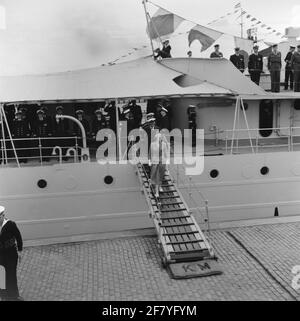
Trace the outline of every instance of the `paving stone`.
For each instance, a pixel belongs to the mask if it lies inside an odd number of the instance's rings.
[[[161,267],[160,259],[162,254],[155,237],[138,237],[78,243],[32,247],[25,248],[23,258],[18,270],[19,285],[22,296],[28,301],[65,300],[91,300],[95,301],[114,300],[220,300],[300,300],[300,294],[291,288],[292,275],[291,270],[293,266],[300,265],[300,224],[296,223],[237,228],[227,231],[212,231],[210,236],[224,273],[218,276],[185,280],[172,280],[166,270]],[[228,233],[232,233],[252,254],[255,258],[251,257]]]

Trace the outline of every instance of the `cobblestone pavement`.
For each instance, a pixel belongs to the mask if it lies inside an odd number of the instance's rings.
[[[19,268],[19,283],[21,295],[27,300],[160,300],[300,300],[300,293],[292,289],[291,284],[293,276],[291,272],[292,267],[300,264],[300,223],[292,223],[264,226],[239,228],[226,231],[212,231],[211,239],[224,272],[222,275],[184,280],[173,280],[161,266],[160,261],[161,252],[155,237],[137,237],[109,240],[25,248],[22,261]]]

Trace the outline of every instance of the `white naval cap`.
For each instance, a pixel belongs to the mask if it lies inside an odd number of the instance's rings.
[[[5,211],[5,207],[4,207],[0,205],[0,214],[1,214]]]

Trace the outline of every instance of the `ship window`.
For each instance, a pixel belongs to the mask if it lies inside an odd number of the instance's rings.
[[[47,181],[43,179],[40,179],[37,183],[38,187],[42,189],[46,188],[47,186]]]
[[[263,137],[268,137],[272,134],[273,130],[272,131],[273,125],[273,104],[272,100],[262,100],[260,104],[259,117],[259,121],[260,135]]]
[[[294,103],[294,106],[295,110],[300,110],[300,99],[296,99]]]
[[[108,175],[106,176],[105,176],[104,180],[105,184],[110,185],[112,184],[114,180],[112,176]]]
[[[212,171],[211,169],[210,176],[210,177],[214,179],[218,177],[219,175],[219,171],[217,169],[213,169]]]
[[[262,176],[263,174],[264,176],[268,174],[269,174],[269,168],[265,166],[263,167],[262,167],[260,171]]]

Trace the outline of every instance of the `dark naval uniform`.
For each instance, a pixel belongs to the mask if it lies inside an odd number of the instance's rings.
[[[212,52],[210,56],[210,58],[223,58],[223,54],[220,52]]]
[[[106,140],[107,142],[107,138],[106,138],[102,141],[96,141],[97,135],[98,132],[103,129],[108,128],[109,128],[108,124],[105,118],[105,117],[101,111],[102,110],[95,110],[96,118],[93,119],[92,123],[91,134],[92,138],[91,149],[92,155],[96,155],[97,150]],[[101,115],[101,119],[99,119],[98,120],[97,115]]]
[[[35,123],[33,129],[33,133],[34,137],[40,138],[40,139],[37,144],[41,143],[42,160],[47,161],[48,161],[52,151],[51,149],[52,144],[50,139],[42,139],[44,138],[48,138],[52,137],[52,125],[50,121],[49,122],[49,118],[44,118],[43,120],[39,120],[39,118]],[[40,154],[37,155],[40,156]],[[47,148],[48,147],[49,147],[51,148]]]
[[[5,225],[1,229],[0,225],[0,264],[5,268],[6,276],[6,290],[1,290],[1,296],[6,300],[14,300],[18,299],[19,295],[17,280],[17,270],[18,256],[18,252],[22,251],[23,247],[23,243],[21,235],[19,230],[15,222],[8,220]]]
[[[281,58],[281,54],[282,53],[278,52],[276,54],[273,52],[269,55],[268,60],[268,68],[270,72],[271,78],[271,91],[274,92],[280,92],[280,74],[282,65]]]
[[[293,55],[291,59],[291,63],[292,69],[294,72],[294,91],[296,92],[300,92],[300,52],[296,51]]]
[[[230,60],[234,65],[237,69],[238,69],[243,73],[245,69],[245,65],[244,56],[240,54],[236,55],[236,54],[230,56]]]
[[[20,140],[14,140],[14,144],[16,149],[17,155],[20,160],[20,162],[24,162],[25,164],[27,162],[27,158],[25,158],[29,156],[28,150],[25,149],[27,149],[29,145],[27,140],[25,139],[30,137],[30,130],[29,123],[25,120],[17,120],[17,119],[13,121],[12,131],[12,135],[14,139],[22,139]],[[21,150],[24,149],[26,150]]]
[[[157,125],[160,130],[165,129],[169,130],[169,118],[167,114],[163,116],[160,115],[157,119]]]
[[[291,63],[292,58],[293,54],[292,52],[288,52],[285,59],[286,64],[285,71],[285,88],[287,91],[289,83],[290,81],[290,89],[292,90],[293,88],[294,76]]]
[[[132,104],[130,107],[130,111],[132,112],[134,121],[134,128],[139,128],[141,124],[142,118],[142,110],[140,105]]]
[[[259,85],[260,81],[260,77],[263,70],[263,57],[262,55],[253,53],[249,56],[248,67],[249,72],[251,80],[258,85]]]

